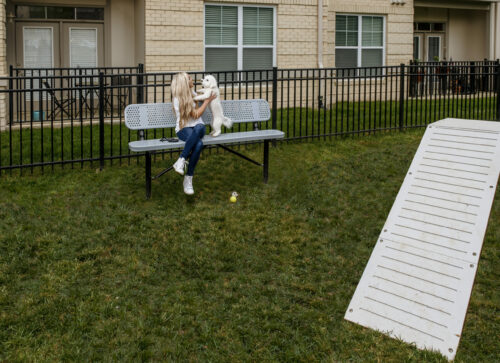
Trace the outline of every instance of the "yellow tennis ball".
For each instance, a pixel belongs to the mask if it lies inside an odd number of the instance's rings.
[[[234,196],[231,196],[230,198],[230,202],[235,203],[237,200],[238,199]]]

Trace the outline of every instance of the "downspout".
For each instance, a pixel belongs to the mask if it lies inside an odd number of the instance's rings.
[[[491,60],[495,59],[495,51],[496,39],[497,35],[495,29],[496,24],[495,20],[496,6],[495,2],[490,4],[490,8],[489,31],[489,59]]]
[[[317,46],[318,52],[318,66],[319,68],[323,68],[323,39],[322,35],[323,31],[322,21],[323,15],[323,0],[318,0],[318,8],[317,12],[318,16],[318,48]]]

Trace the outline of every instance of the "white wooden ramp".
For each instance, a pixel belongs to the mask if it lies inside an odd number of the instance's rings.
[[[429,125],[391,210],[345,315],[345,319],[382,332],[423,349],[437,350],[451,360],[455,357],[462,330],[500,170],[500,122],[477,121],[457,119],[446,119]]]

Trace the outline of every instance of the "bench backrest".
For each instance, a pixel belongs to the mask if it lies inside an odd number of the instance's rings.
[[[156,128],[173,128],[176,124],[176,117],[171,103],[151,103],[149,104],[134,104],[128,105],[125,109],[125,123],[128,128],[134,130],[140,130]],[[229,100],[221,101],[223,109],[224,115],[232,119],[234,123],[260,122],[269,120],[270,116],[270,108],[268,102],[263,99],[253,99],[251,100]],[[202,117],[205,124],[209,124],[212,119],[212,115],[208,107]]]

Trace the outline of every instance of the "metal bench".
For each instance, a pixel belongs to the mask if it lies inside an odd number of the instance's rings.
[[[263,168],[264,183],[267,183],[268,177],[269,149],[269,141],[280,139],[284,138],[284,132],[279,130],[258,130],[258,122],[268,121],[270,117],[270,110],[268,102],[263,99],[255,99],[251,100],[232,100],[222,101],[224,115],[232,119],[235,123],[254,123],[254,130],[250,131],[225,133],[215,137],[206,134],[203,140],[204,146],[215,145]],[[151,181],[158,178],[167,172],[173,169],[173,165],[151,178],[151,154],[157,151],[184,148],[184,142],[180,140],[176,142],[163,141],[159,139],[144,140],[144,129],[174,128],[176,124],[176,117],[171,103],[151,103],[149,104],[132,104],[127,106],[125,110],[125,125],[132,130],[140,130],[140,140],[129,142],[129,149],[134,152],[145,152],[146,160],[145,166],[146,172],[146,197],[151,198]],[[259,163],[224,145],[253,141],[264,141],[264,150],[263,163]],[[212,116],[208,107],[202,117],[205,124],[210,124]]]

